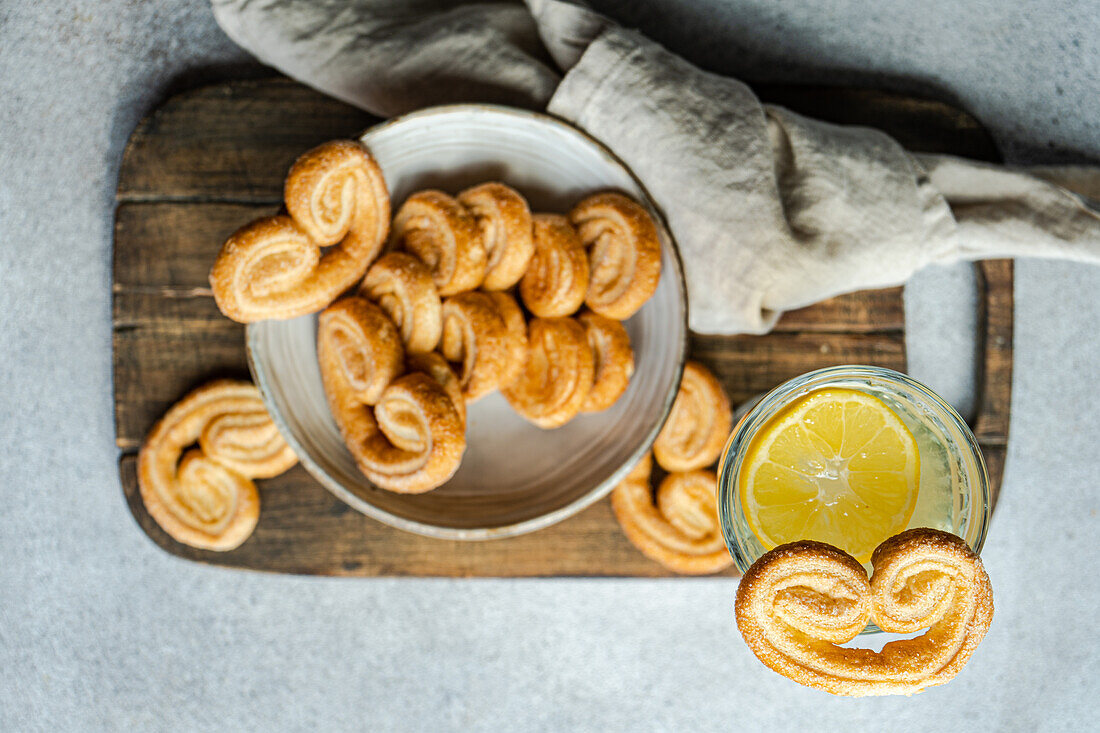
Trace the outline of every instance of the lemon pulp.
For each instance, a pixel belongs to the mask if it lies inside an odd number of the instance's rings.
[[[827,388],[807,393],[770,420],[754,435],[739,471],[739,495],[750,528],[767,550],[789,541],[808,539],[830,543],[865,563],[879,543],[906,528],[915,508],[920,476],[919,454],[915,438],[895,412],[877,397],[853,389]]]

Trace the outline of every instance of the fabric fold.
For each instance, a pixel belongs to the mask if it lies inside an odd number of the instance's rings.
[[[472,101],[507,104],[541,110],[561,78],[542,42],[534,20],[523,4],[508,2],[457,2],[445,0],[211,0],[216,20],[231,39],[263,61],[293,78],[385,118],[435,104]]]
[[[948,199],[958,227],[958,248],[942,259],[978,260],[993,257],[1034,257],[1075,260],[1100,265],[1100,211],[1089,205],[1085,198],[1027,173],[985,163],[944,155],[916,155],[927,169],[931,183]],[[1093,180],[1100,181],[1100,172],[1093,170]]]
[[[449,0],[212,0],[218,22],[237,43],[292,77],[384,117],[448,102],[494,102],[550,111],[601,140],[633,169],[663,212],[680,247],[687,280],[691,329],[704,333],[762,333],[772,328],[781,313],[845,292],[900,284],[925,264],[1009,256],[1055,257],[1100,264],[1100,217],[1083,198],[1027,173],[948,156],[910,154],[888,135],[869,128],[826,124],[778,107],[762,105],[749,88],[737,80],[703,71],[638,33],[623,29],[578,2],[531,0],[526,3]]]
[[[594,40],[575,66],[567,73],[547,108],[603,140],[633,168],[661,206],[680,245],[688,283],[692,329],[704,333],[763,333],[772,327],[779,313],[848,290],[899,284],[921,266],[941,258],[954,247],[952,213],[915,159],[884,133],[866,128],[837,126],[809,119],[778,107],[763,107],[748,87],[730,78],[703,72],[639,34],[611,27]]]

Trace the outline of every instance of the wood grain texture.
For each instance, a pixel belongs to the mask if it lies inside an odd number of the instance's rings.
[[[844,364],[869,364],[904,371],[906,365],[904,335],[900,332],[868,333],[808,333],[773,333],[763,336],[744,336],[728,337],[693,334],[691,340],[691,356],[713,370],[734,405],[772,389],[780,383],[813,369]]]
[[[979,284],[979,335],[982,356],[978,378],[977,411],[972,428],[985,457],[994,507],[999,495],[1004,473],[1010,417],[1013,353],[1014,300],[1013,291],[1014,268],[1012,260],[990,260],[978,264]]]
[[[138,125],[127,146],[119,173],[118,201],[161,201],[165,200],[280,203],[286,171],[301,152],[330,139],[352,136],[378,120],[369,114],[285,78],[212,85],[174,96]]]
[[[837,124],[870,126],[887,132],[904,146],[916,152],[954,154],[982,160],[999,161],[1000,155],[988,131],[970,114],[943,102],[868,89],[782,85],[762,85],[753,88],[761,100],[820,120]]]
[[[772,332],[838,332],[849,333],[900,332],[904,330],[904,310],[901,287],[876,290],[871,290],[837,296],[808,307],[786,312],[780,318]]]
[[[389,528],[350,509],[317,483],[300,466],[275,479],[257,482],[261,495],[261,519],[254,534],[243,546],[227,554],[200,550],[175,543],[145,512],[136,485],[136,457],[126,454],[120,458],[120,473],[129,506],[140,526],[156,544],[171,553],[195,561],[267,571],[317,575],[490,577],[585,576],[621,576],[662,577],[673,575],[638,552],[619,531],[608,501],[601,501],[568,520],[537,532],[504,540],[465,542],[431,539]]]
[[[156,419],[190,389],[216,376],[247,377],[242,327],[223,318],[214,305],[207,279],[209,267],[224,238],[247,221],[280,209],[284,174],[296,155],[327,139],[353,136],[374,121],[369,115],[284,78],[213,85],[172,97],[137,127],[126,149],[120,172],[115,233],[113,300],[116,428],[123,488],[133,515],[144,531],[164,550],[194,561],[279,572],[338,575],[533,576],[666,576],[668,572],[636,551],[623,537],[606,500],[551,528],[513,539],[468,543],[433,540],[391,529],[347,508],[299,467],[278,478],[260,482],[262,517],[254,535],[236,551],[215,554],[173,542],[146,513],[137,490],[134,452]],[[905,370],[904,313],[901,287],[848,294],[784,315],[771,335],[730,337],[692,336],[692,356],[713,368],[735,404],[806,371],[833,364],[865,363]],[[762,98],[827,121],[868,124],[887,130],[911,148],[995,159],[996,151],[986,132],[969,116],[943,104],[861,90],[764,87]],[[1012,316],[1012,268],[1005,262],[981,265],[983,370],[976,427],[995,488],[1000,484],[1010,407]]]

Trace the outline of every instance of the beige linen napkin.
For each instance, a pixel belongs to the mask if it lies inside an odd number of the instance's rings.
[[[1053,257],[1100,263],[1100,214],[1067,190],[1025,173],[946,156],[911,155],[886,134],[867,128],[830,125],[758,101],[744,83],[703,71],[637,33],[621,29],[583,7],[558,0],[528,0],[528,4],[448,2],[440,0],[212,0],[218,21],[231,37],[262,60],[311,85],[385,117],[430,104],[459,101],[487,101],[546,108],[601,139],[632,167],[660,205],[680,245],[689,291],[691,328],[702,333],[763,333],[770,329],[782,312],[848,291],[899,284],[925,264],[1007,256]]]

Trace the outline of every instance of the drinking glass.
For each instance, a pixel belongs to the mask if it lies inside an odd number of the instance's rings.
[[[897,371],[874,366],[837,366],[814,371],[787,381],[766,394],[742,416],[733,431],[721,458],[718,476],[718,512],[725,543],[742,574],[771,547],[765,547],[751,530],[740,500],[739,474],[748,449],[759,430],[788,406],[811,392],[827,388],[843,388],[861,391],[876,397],[890,407],[907,426],[915,438],[920,456],[920,478],[915,508],[907,528],[926,527],[947,531],[963,538],[976,553],[981,551],[991,513],[990,489],[983,457],[972,432],[956,411],[928,387]]]

